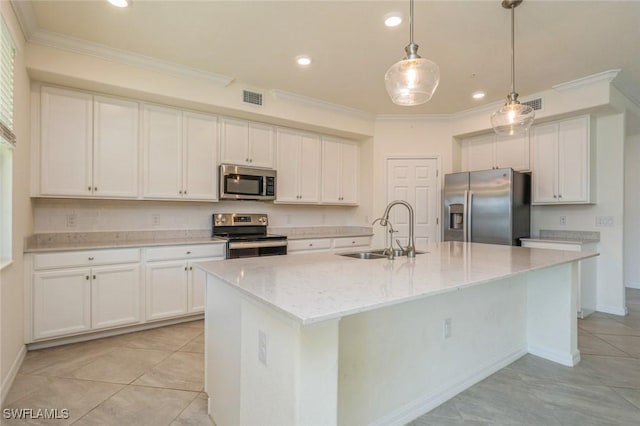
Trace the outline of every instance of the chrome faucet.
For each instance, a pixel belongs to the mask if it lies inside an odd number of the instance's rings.
[[[385,227],[389,221],[389,217],[390,211],[392,207],[399,204],[404,206],[408,209],[409,215],[409,239],[407,247],[402,247],[403,252],[406,253],[407,257],[415,257],[415,250],[414,227],[414,211],[412,207],[408,202],[401,200],[395,200],[388,204],[385,211],[383,215],[380,219],[380,224]],[[391,247],[394,245],[391,243]]]

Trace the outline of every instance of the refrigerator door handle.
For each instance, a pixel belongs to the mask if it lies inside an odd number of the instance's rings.
[[[468,196],[467,217],[468,230],[467,231],[467,242],[471,242],[472,240],[472,202],[474,193],[473,191],[469,191]]]
[[[468,241],[467,234],[467,225],[469,216],[468,215],[468,192],[466,189],[464,192],[463,214],[463,241],[466,242]]]

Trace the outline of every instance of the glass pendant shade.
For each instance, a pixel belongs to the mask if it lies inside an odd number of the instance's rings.
[[[525,133],[533,123],[535,116],[535,112],[530,106],[522,104],[517,100],[510,100],[498,110],[491,115],[491,124],[496,134],[507,136],[511,136]]]
[[[399,105],[404,106],[419,105],[428,102],[432,97],[439,83],[440,77],[439,67],[433,62],[424,58],[417,57],[412,59],[404,59],[392,65],[387,71],[385,75],[385,83],[386,89],[393,103]]]

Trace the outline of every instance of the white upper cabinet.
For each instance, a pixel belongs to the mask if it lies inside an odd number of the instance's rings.
[[[93,172],[93,185],[94,195],[99,196],[134,198],[138,196],[138,138],[139,108],[137,103],[123,100],[96,96],[94,100],[94,115]]]
[[[144,105],[143,110],[144,178],[144,187],[143,196],[148,198],[191,200],[217,201],[217,117],[179,111],[175,109],[152,105]]]
[[[321,148],[319,136],[289,129],[278,128],[276,133],[278,182],[276,203],[316,203],[320,201],[320,156]]]
[[[268,168],[272,169],[274,166],[274,129],[270,126],[235,119],[223,118],[220,122],[221,163]]]
[[[462,166],[462,171],[470,171],[485,170],[503,168],[512,168],[517,171],[527,171],[530,169],[529,158],[529,134],[508,137],[498,136],[492,133],[470,138],[461,141]]]
[[[588,115],[576,118],[534,126],[532,136],[532,154],[533,158],[532,183],[532,204],[582,204],[595,202],[595,186],[592,181],[592,175],[591,171],[594,158],[593,152],[595,145],[590,128],[591,124]]]
[[[49,196],[132,198],[138,197],[138,103],[105,97],[94,96],[84,93],[44,86],[41,90],[40,127],[40,186],[38,195]]]
[[[322,142],[322,202],[329,204],[358,204],[359,157],[359,150],[356,143],[334,138],[323,137]]]

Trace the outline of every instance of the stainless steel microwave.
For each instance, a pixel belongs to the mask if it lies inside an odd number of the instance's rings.
[[[220,183],[219,196],[221,200],[227,199],[246,200],[274,200],[276,195],[276,171],[272,170],[225,164],[221,164],[219,170]]]

